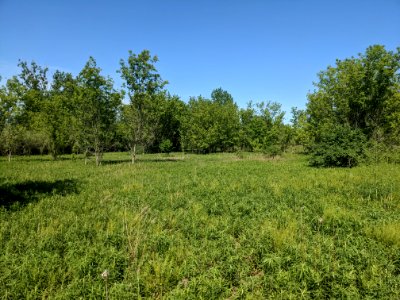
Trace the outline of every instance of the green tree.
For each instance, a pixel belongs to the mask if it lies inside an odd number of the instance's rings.
[[[136,150],[138,143],[144,146],[148,146],[154,141],[156,130],[159,124],[158,117],[159,112],[157,105],[159,94],[168,81],[163,81],[157,71],[154,65],[158,60],[157,56],[151,56],[149,50],[145,50],[137,55],[130,51],[127,61],[120,59],[120,70],[121,76],[125,81],[125,86],[128,90],[128,95],[130,100],[130,104],[125,110],[125,119],[129,133],[129,145],[131,152],[132,164],[136,159]]]
[[[24,129],[21,123],[22,112],[21,93],[22,87],[16,77],[14,77],[6,81],[6,85],[0,88],[0,133],[2,144],[1,146],[8,156],[8,160],[11,161],[11,157],[21,145],[21,141],[23,137]]]
[[[184,115],[186,107],[184,102],[180,100],[178,96],[172,96],[166,93],[159,93],[159,99],[157,107],[158,113],[158,126],[156,130],[154,142],[150,150],[157,151],[160,149],[161,144],[164,141],[169,140],[171,143],[171,151],[179,151],[181,148],[181,130],[182,116]]]
[[[94,58],[90,57],[82,70],[77,77],[78,86],[75,93],[78,107],[77,112],[77,122],[80,144],[86,154],[93,152],[95,156],[97,167],[101,163],[103,152],[107,147],[115,132],[114,130],[118,111],[121,101],[121,94],[117,92],[113,89],[113,83],[110,78],[106,78],[101,75],[101,69],[98,67]]]
[[[23,109],[22,108],[21,124],[24,128],[26,133],[23,141],[26,153],[29,153],[36,148],[39,148],[41,154],[48,146],[48,142],[47,135],[40,131],[43,129],[43,115],[42,111],[49,96],[48,89],[48,81],[47,76],[48,68],[39,66],[36,62],[32,61],[29,65],[26,61],[19,61],[18,65],[21,69],[19,76],[19,81],[22,87],[21,92],[21,98]],[[36,137],[34,143],[32,143],[32,137]]]
[[[160,143],[159,147],[161,152],[164,153],[165,153],[169,154],[172,150],[173,145],[171,141],[169,139],[165,139]]]
[[[222,151],[232,150],[238,143],[239,137],[240,120],[238,108],[231,95],[226,91],[221,88],[219,88],[212,91],[211,95],[211,99],[215,107],[213,115],[216,123],[218,135],[217,137],[216,146]]]
[[[182,138],[184,142],[184,147],[193,151],[200,152],[198,153],[210,151],[216,140],[217,130],[214,126],[214,122],[212,114],[212,102],[200,96],[198,97],[191,97],[188,102],[187,111],[182,120]]]
[[[232,96],[227,92],[220,88],[213,91],[211,95],[211,99],[207,99],[200,96],[196,98],[192,97],[188,103],[186,116],[182,125],[183,137],[187,147],[198,152],[211,152],[232,150],[237,145],[239,138],[239,131],[240,123],[238,110],[237,106],[234,102]]]
[[[321,155],[322,151],[315,151],[315,149],[330,149],[325,145],[320,145],[327,142],[326,136],[331,136],[330,131],[339,133],[340,130],[332,130],[341,126],[347,135],[339,135],[342,142],[345,137],[352,139],[356,133],[365,135],[365,140],[370,140],[378,130],[383,132],[384,140],[389,141],[395,132],[393,124],[397,124],[398,105],[396,104],[399,92],[400,47],[397,52],[387,51],[383,46],[375,45],[367,48],[365,54],[361,54],[356,58],[337,60],[335,67],[329,66],[326,70],[319,73],[319,81],[315,84],[316,90],[308,96],[307,113],[308,117],[308,132],[311,143],[312,160],[316,162],[321,161],[314,156]],[[335,165],[339,164],[347,166],[347,163],[331,163]],[[352,144],[350,140],[344,144]],[[358,158],[351,161],[359,161]],[[364,140],[362,136],[359,141]],[[393,121],[391,125],[389,120]]]
[[[292,107],[291,110],[292,117],[290,121],[292,126],[292,141],[291,141],[294,146],[300,145],[305,146],[309,145],[308,137],[307,132],[307,114],[305,110],[299,109],[296,107]]]
[[[47,148],[53,159],[57,158],[58,154],[64,151],[66,147],[70,144],[72,137],[71,138],[73,119],[74,114],[73,105],[73,100],[75,89],[75,81],[71,74],[58,71],[56,71],[53,76],[51,88],[46,97],[43,98],[39,111],[35,114],[36,130],[42,133],[45,138]]]
[[[312,155],[310,159],[310,165],[327,167],[331,166],[346,167],[352,167],[357,165],[363,157],[366,144],[366,136],[358,129],[354,129],[345,124],[325,124],[326,128],[322,129],[318,141],[310,147]]]
[[[288,133],[287,128],[283,125],[284,112],[281,111],[281,104],[274,102],[261,102],[254,104],[250,102],[247,108],[241,110],[240,115],[241,122],[240,137],[240,142],[242,149],[247,149],[251,151],[261,151],[274,157],[284,151],[288,143],[287,138]]]
[[[76,98],[78,86],[77,85],[77,80],[69,73],[58,71],[56,71],[53,76],[50,94],[51,102],[50,100],[47,109],[52,109],[57,115],[57,120],[50,120],[48,121],[50,131],[55,138],[54,142],[55,154],[59,150],[65,151],[66,150],[70,151],[79,145],[79,134],[77,126],[78,120],[77,120],[79,104]]]

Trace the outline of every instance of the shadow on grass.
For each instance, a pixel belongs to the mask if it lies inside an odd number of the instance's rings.
[[[122,164],[127,163],[131,163],[131,159],[127,158],[129,159],[119,159],[107,160],[103,160],[102,159],[101,164],[106,165]]]
[[[184,162],[185,160],[181,158],[154,158],[156,159],[150,159],[142,160],[139,162]]]
[[[7,210],[17,210],[25,206],[29,203],[38,201],[41,198],[47,195],[58,195],[65,196],[72,193],[78,193],[78,185],[76,180],[68,179],[63,180],[49,181],[26,181],[21,183],[11,184],[4,184],[0,183],[0,208],[3,207]]]
[[[82,158],[59,156],[55,159],[53,158],[49,155],[18,155],[20,156],[16,156],[12,157],[12,161],[16,160],[23,161],[30,161],[49,162],[66,161],[70,161],[80,159],[84,159]]]
[[[184,159],[180,158],[176,158],[170,157],[172,158],[165,157],[167,158],[137,158],[135,162],[135,164],[138,163],[138,164],[142,163],[159,162],[184,162]],[[118,160],[104,160],[100,163],[102,164],[107,165],[121,164],[126,163],[131,163],[131,159],[120,159]]]

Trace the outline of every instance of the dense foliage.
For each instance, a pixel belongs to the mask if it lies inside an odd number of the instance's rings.
[[[135,160],[137,151],[154,152],[187,151],[197,153],[254,151],[272,157],[279,156],[291,146],[301,145],[310,155],[310,164],[316,166],[339,166],[352,167],[371,157],[371,148],[388,153],[395,153],[400,143],[400,81],[399,77],[400,52],[387,51],[383,46],[376,45],[368,48],[364,54],[344,60],[337,60],[335,66],[320,72],[315,91],[308,95],[307,109],[303,110],[292,108],[291,124],[284,124],[284,113],[279,102],[250,102],[246,108],[239,108],[230,93],[220,88],[213,90],[210,97],[191,97],[186,104],[177,95],[171,96],[166,89],[167,82],[162,79],[155,66],[158,60],[157,56],[152,56],[147,49],[136,55],[130,51],[127,60],[121,59],[119,72],[124,82],[124,90],[115,90],[111,79],[102,75],[95,59],[91,57],[78,76],[58,71],[54,72],[52,79],[48,79],[48,70],[34,63],[19,62],[20,74],[7,80],[0,90],[0,133],[2,140],[0,148],[11,159],[12,153],[21,154],[50,153],[55,160],[59,154],[82,153],[88,156],[94,154],[99,165],[104,151],[121,151],[130,150],[132,164]]]
[[[372,46],[367,49],[365,54],[361,54],[357,57],[344,60],[336,60],[336,67],[329,67],[319,74],[319,80],[316,84],[316,90],[308,96],[309,100],[307,107],[308,119],[308,132],[312,142],[309,148],[312,155],[311,162],[315,165],[332,165],[349,166],[356,165],[363,157],[366,141],[372,141],[379,131],[381,138],[380,142],[393,146],[399,143],[400,113],[400,47],[396,52],[388,51],[382,46]]]
[[[92,56],[75,79],[70,73],[55,71],[50,85],[47,78],[47,69],[39,66],[33,61],[30,65],[20,61],[21,73],[9,80],[1,89],[1,130],[3,141],[2,150],[11,157],[12,153],[50,153],[55,160],[60,153],[83,153],[87,156],[91,154],[95,155],[97,163],[100,164],[102,153],[106,150],[130,150],[134,163],[138,146],[148,152],[192,151],[202,153],[244,150],[262,151],[273,156],[279,154],[286,148],[289,137],[288,127],[283,124],[284,113],[280,111],[280,105],[275,103],[256,104],[257,110],[250,104],[247,110],[240,110],[229,93],[221,88],[215,89],[211,94],[211,99],[200,97],[192,97],[186,104],[177,96],[171,96],[164,88],[167,82],[162,80],[154,65],[159,59],[153,56],[146,50],[137,55],[130,51],[127,61],[121,60],[120,73],[127,91],[115,91],[111,79],[104,77]],[[128,96],[128,105],[123,102],[124,95]]]

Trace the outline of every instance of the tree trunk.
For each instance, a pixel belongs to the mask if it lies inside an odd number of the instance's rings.
[[[8,151],[8,162],[11,162],[11,158],[12,152],[10,151],[12,150]]]
[[[98,151],[95,152],[96,166],[99,166],[101,163],[101,153]]]
[[[51,156],[53,160],[57,160],[57,155],[55,151],[52,151]]]
[[[182,156],[183,160],[185,157],[185,151],[183,142],[181,142],[181,146]]]
[[[88,152],[86,149],[84,153],[85,159],[85,165],[87,165],[88,156]]]
[[[136,142],[135,144],[134,142],[133,147],[131,147],[131,163],[134,164],[136,159]]]

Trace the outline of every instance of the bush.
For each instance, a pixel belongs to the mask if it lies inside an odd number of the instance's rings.
[[[323,129],[311,150],[310,166],[328,167],[332,166],[341,167],[352,167],[358,165],[364,156],[366,139],[365,135],[359,130],[353,129],[346,125],[334,125],[329,128],[327,127]]]
[[[159,147],[161,152],[164,153],[165,153],[169,154],[172,150],[173,145],[171,141],[168,139],[166,139],[161,142]]]
[[[272,145],[265,146],[263,149],[263,154],[269,157],[275,158],[277,156],[281,155],[283,153],[282,148],[281,146],[276,144],[272,144]]]

